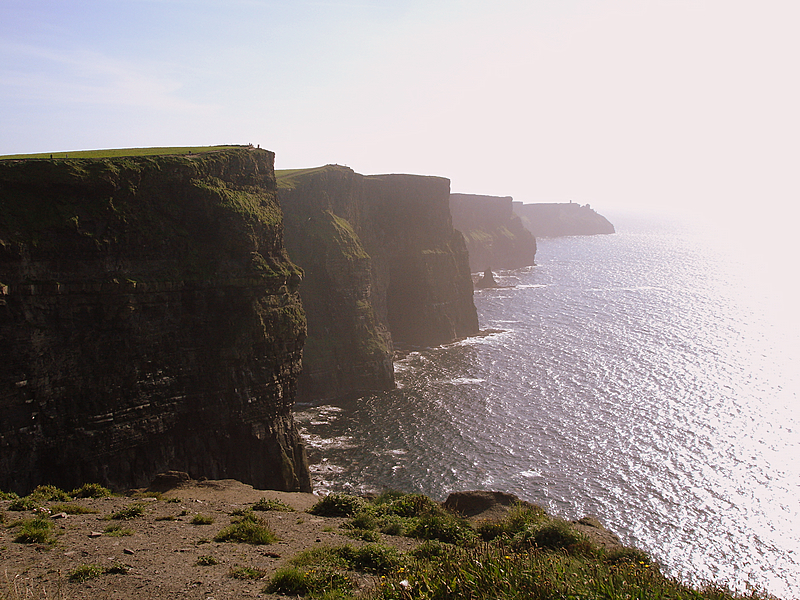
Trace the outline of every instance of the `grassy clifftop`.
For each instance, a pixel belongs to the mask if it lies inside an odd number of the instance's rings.
[[[108,149],[50,152],[26,154],[0,155],[0,160],[33,159],[45,159],[84,158],[108,158],[142,156],[180,155],[191,154],[196,154],[241,148],[246,148],[250,146],[223,145],[219,146],[177,147],[156,147],[142,148]]]

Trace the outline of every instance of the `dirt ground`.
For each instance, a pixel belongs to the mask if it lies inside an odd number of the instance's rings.
[[[312,494],[256,490],[233,479],[201,482],[184,482],[178,487],[164,492],[161,499],[126,497],[75,500],[79,504],[97,511],[93,514],[72,515],[54,519],[57,542],[53,545],[14,543],[15,528],[9,527],[14,521],[32,517],[33,513],[8,511],[9,500],[0,502],[0,511],[5,514],[5,522],[0,527],[0,600],[59,598],[67,599],[124,600],[147,598],[220,600],[224,598],[283,598],[262,592],[270,575],[300,551],[320,545],[361,544],[346,536],[347,530],[340,527],[346,519],[318,517],[304,512],[320,499]],[[223,527],[230,525],[230,513],[236,509],[246,509],[262,498],[284,501],[296,512],[258,511],[280,539],[274,544],[257,546],[241,543],[219,543],[212,540]],[[122,564],[129,568],[127,574],[105,574],[82,583],[70,581],[67,575],[77,567],[91,564],[106,568]],[[146,503],[144,515],[126,521],[108,520],[108,515],[137,502]],[[242,580],[229,575],[238,566],[251,567],[265,571],[264,579]],[[405,551],[417,543],[407,538],[382,535],[380,540]],[[113,537],[101,532],[115,522],[134,531],[132,535]],[[213,518],[213,524],[195,525],[190,522],[198,514]],[[203,566],[197,561],[210,555],[218,564]],[[359,583],[367,587],[375,582],[365,576]]]

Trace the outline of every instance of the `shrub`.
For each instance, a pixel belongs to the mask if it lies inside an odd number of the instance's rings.
[[[422,539],[435,540],[448,543],[465,545],[473,541],[476,536],[475,532],[467,522],[450,514],[429,514],[422,515],[408,532],[409,536]]]
[[[278,539],[276,535],[265,526],[250,520],[244,520],[237,523],[234,523],[223,529],[213,538],[218,542],[233,542],[246,543],[254,545],[266,545],[274,543]]]
[[[197,514],[191,519],[190,523],[194,525],[208,525],[213,524],[214,520],[213,517],[199,514]]]
[[[370,530],[378,528],[378,518],[370,512],[362,511],[357,514],[348,522],[347,526],[354,529]]]
[[[12,492],[8,492],[0,491],[0,501],[5,500],[11,500],[16,499],[19,497],[16,493]]]
[[[43,516],[39,516],[23,521],[19,525],[19,529],[14,539],[14,542],[21,543],[28,543],[49,544],[55,541],[51,536],[53,525],[52,521],[48,518]]]
[[[415,517],[430,513],[440,513],[442,510],[438,503],[426,496],[419,494],[404,494],[385,504],[385,510],[390,513],[403,517]]]
[[[252,506],[252,510],[267,511],[294,512],[294,509],[283,501],[275,499],[267,499],[263,497]]]
[[[273,576],[263,591],[266,593],[304,596],[314,593],[324,593],[329,594],[339,592],[347,592],[353,589],[353,584],[347,576],[332,569],[324,567],[304,571],[292,566],[280,568]]]
[[[68,577],[69,581],[79,583],[101,576],[103,574],[103,570],[100,566],[93,564],[85,564],[77,567],[68,573]]]
[[[652,565],[653,561],[649,554],[636,548],[623,547],[603,553],[602,558],[603,562],[610,564],[623,564],[623,563]]]
[[[388,574],[395,571],[401,566],[405,564],[403,557],[396,548],[380,544],[370,543],[358,548],[354,548],[350,546],[344,546],[340,548],[339,553],[348,563],[352,569],[364,572],[378,574]]]
[[[79,488],[74,489],[69,495],[75,498],[101,498],[111,496],[111,490],[102,486],[102,485],[95,483],[89,483],[83,485]]]
[[[28,496],[40,502],[45,502],[54,500],[66,502],[72,500],[71,496],[61,489],[51,485],[39,485]]]
[[[364,501],[360,498],[355,496],[344,494],[331,494],[319,500],[309,511],[310,513],[318,516],[335,517],[352,517],[361,510],[364,505]]]
[[[380,535],[377,531],[373,530],[365,529],[354,529],[347,534],[347,536],[353,539],[361,540],[367,542],[376,542],[380,540]]]
[[[13,499],[9,506],[9,510],[16,511],[31,511],[39,507],[40,503],[33,498],[29,496],[25,497]]]

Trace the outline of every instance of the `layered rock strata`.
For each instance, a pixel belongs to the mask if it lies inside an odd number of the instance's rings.
[[[299,394],[306,399],[341,396],[364,390],[388,389],[394,386],[392,359],[394,347],[423,347],[449,342],[478,332],[466,247],[461,235],[453,229],[449,209],[449,181],[443,178],[408,175],[362,176],[345,167],[331,165],[315,169],[278,172],[279,198],[286,217],[286,240],[291,258],[306,271],[301,294],[308,318],[308,337]]]
[[[542,203],[524,204],[520,202],[513,202],[513,211],[521,218],[525,227],[538,237],[552,237],[578,235],[614,234],[615,230],[614,226],[603,216],[592,209],[589,204],[583,205],[575,203]]]
[[[450,194],[450,208],[454,227],[463,233],[469,253],[470,268],[472,272],[483,271],[487,269],[514,269],[535,264],[536,240],[529,230],[525,228],[520,218],[512,210],[513,198],[481,195]]]
[[[155,474],[169,469],[188,471],[193,477],[234,478],[264,489],[310,490],[309,466],[291,414],[306,328],[297,290],[302,274],[288,259],[283,246],[282,217],[276,200],[272,152],[244,148],[183,157],[0,161],[0,448],[0,489],[24,492],[38,484],[51,483],[66,488],[94,480],[118,488],[147,485]]]

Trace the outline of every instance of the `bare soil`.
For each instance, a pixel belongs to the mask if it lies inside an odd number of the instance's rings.
[[[130,600],[143,598],[219,600],[225,598],[283,598],[262,592],[271,574],[299,552],[320,545],[361,544],[346,536],[347,530],[340,527],[346,519],[318,517],[305,512],[320,498],[312,494],[258,490],[234,480],[188,481],[164,493],[161,499],[132,496],[77,500],[73,502],[97,511],[93,514],[71,515],[54,519],[56,543],[52,545],[16,543],[14,521],[33,517],[33,513],[8,511],[9,501],[0,502],[5,521],[0,527],[0,600],[29,598],[98,599]],[[262,498],[280,500],[293,508],[294,512],[258,511],[280,540],[273,544],[256,546],[243,543],[222,543],[213,541],[216,534],[231,523],[231,513],[237,509],[247,509]],[[81,565],[97,565],[103,569],[124,564],[128,569],[127,574],[105,574],[82,583],[69,581],[69,573]],[[130,520],[109,520],[110,514],[136,503],[145,503],[145,514]],[[264,570],[264,577],[257,580],[242,580],[231,577],[231,569],[241,566]],[[407,538],[382,535],[382,542],[406,551],[418,543]],[[116,523],[134,531],[132,535],[117,537],[102,533],[105,528]],[[195,525],[190,522],[198,514],[213,518],[212,525]],[[212,565],[198,564],[202,557],[212,557],[219,563]],[[372,578],[365,576],[358,583],[363,587],[374,585]]]

